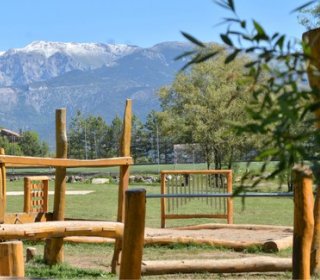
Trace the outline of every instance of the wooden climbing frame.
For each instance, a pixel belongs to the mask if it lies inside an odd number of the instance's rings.
[[[127,100],[124,115],[122,136],[120,140],[121,147],[119,157],[90,160],[67,159],[67,140],[66,117],[66,109],[56,109],[56,158],[30,157],[22,157],[5,155],[4,149],[0,148],[0,224],[9,222],[14,223],[20,223],[40,221],[64,221],[65,217],[66,174],[66,168],[89,167],[105,167],[118,166],[120,175],[118,194],[118,209],[117,222],[123,223],[125,219],[125,202],[124,197],[129,185],[129,166],[134,163],[130,155],[131,133],[131,127],[132,105],[131,100]],[[10,214],[6,213],[6,168],[11,167],[51,167],[55,168],[55,183],[53,213],[44,213],[41,211],[47,211],[47,201],[46,197],[47,187],[47,181],[41,178],[42,183],[35,185],[31,183],[36,178],[30,178],[26,179],[25,213],[14,213]],[[63,261],[63,238],[58,237],[50,239],[46,243],[45,254],[44,258],[47,263],[52,264],[58,263]],[[116,238],[116,242],[114,256],[112,262],[113,272],[119,263],[120,254],[122,247],[122,242],[121,238]],[[43,190],[35,191],[39,184],[43,186]],[[35,211],[40,213],[31,213]],[[44,197],[42,199],[37,197]]]
[[[163,197],[161,199],[161,227],[164,228],[165,226],[166,219],[178,219],[201,218],[225,218],[229,224],[233,223],[233,209],[232,198],[214,197],[210,197],[209,194],[222,193],[232,193],[232,170],[177,170],[173,171],[161,171],[161,194],[173,195],[169,198]],[[190,212],[190,209],[197,209],[199,213]],[[180,197],[184,195],[186,197]]]
[[[30,176],[24,178],[24,212],[29,213],[48,213],[48,188],[49,178],[46,176]]]

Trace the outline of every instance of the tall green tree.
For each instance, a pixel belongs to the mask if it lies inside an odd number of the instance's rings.
[[[0,147],[3,148],[4,148],[6,154],[9,155],[14,155],[21,156],[23,154],[21,149],[18,143],[10,143],[7,137],[0,137]]]
[[[265,161],[258,175],[262,178],[273,178],[281,173],[286,171],[292,167],[294,163],[301,162],[308,156],[308,148],[305,143],[311,143],[312,139],[320,139],[319,130],[311,130],[307,132],[303,130],[296,130],[295,127],[314,127],[315,119],[310,117],[319,107],[319,90],[304,86],[307,72],[306,67],[308,60],[312,59],[308,45],[304,42],[297,43],[297,41],[277,32],[269,34],[257,20],[247,20],[239,17],[233,0],[220,0],[215,2],[227,10],[231,15],[225,18],[224,23],[228,25],[225,32],[219,34],[229,52],[225,60],[226,65],[232,62],[238,57],[246,54],[251,56],[252,60],[244,65],[244,70],[253,80],[251,91],[253,99],[251,106],[247,107],[250,122],[238,126],[238,132],[261,136],[261,148],[257,159]],[[210,45],[202,42],[189,34],[183,33],[185,37],[195,44],[195,50],[184,54],[179,57],[189,56],[190,60],[185,67],[203,62],[217,56],[220,52],[212,49]],[[266,168],[275,157],[278,161],[276,167],[270,175],[266,173]],[[299,11],[311,3],[305,4],[294,11]]]
[[[227,163],[230,168],[236,153],[245,146],[250,144],[247,137],[240,137],[231,129],[230,122],[239,121],[246,122],[247,116],[244,107],[248,102],[250,81],[244,74],[243,69],[243,65],[249,61],[243,57],[225,66],[224,61],[228,53],[220,48],[212,46],[215,50],[220,51],[220,55],[204,63],[197,65],[193,65],[190,71],[179,74],[171,86],[160,89],[160,97],[161,105],[163,110],[162,117],[167,132],[174,134],[180,143],[199,144],[206,159],[207,167],[210,168],[213,162],[215,169],[221,169],[223,163]]]
[[[147,163],[149,162],[148,157],[147,146],[148,148],[147,136],[147,132],[144,125],[140,119],[135,115],[133,115],[132,120],[132,127],[131,148],[132,156],[133,158],[135,163]]]
[[[79,110],[71,120],[68,133],[69,147],[69,157],[74,158],[85,159],[89,159],[100,158],[104,154],[103,149],[103,141],[104,137],[108,132],[108,127],[104,120],[99,116],[94,116],[90,115],[85,118]]]
[[[110,157],[119,156],[120,148],[120,141],[122,133],[122,122],[121,118],[117,115],[116,116],[112,121],[107,131],[104,135],[101,141],[102,148],[101,150],[101,154],[105,157]]]
[[[34,131],[24,131],[22,133],[18,143],[23,155],[30,156],[45,156],[48,154],[49,150],[48,146],[45,142],[41,141],[40,141],[38,133]]]

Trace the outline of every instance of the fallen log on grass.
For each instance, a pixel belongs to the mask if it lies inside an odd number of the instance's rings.
[[[292,271],[292,258],[284,258],[266,257],[263,256],[259,257],[251,257],[235,259],[202,260],[190,260],[168,261],[142,261],[142,275],[160,275],[165,274],[188,273],[236,273],[259,272],[277,272]]]

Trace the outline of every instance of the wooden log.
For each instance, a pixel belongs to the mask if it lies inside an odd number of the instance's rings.
[[[315,89],[319,91],[320,89],[320,81],[319,77],[320,63],[320,30],[319,28],[311,30],[303,34],[303,41],[309,45],[311,53],[310,58],[308,65],[307,70],[309,82],[310,86]],[[315,220],[313,241],[312,245],[311,262],[311,273],[314,275],[320,276],[320,187],[318,184],[317,191],[315,200],[314,213],[314,220]],[[316,124],[317,129],[320,129],[320,109],[318,108],[315,110]],[[317,94],[316,101],[319,101],[319,98]]]
[[[228,197],[227,200],[227,223],[229,224],[233,224],[233,199],[232,197]],[[227,191],[228,193],[232,193],[233,192],[232,183],[232,171],[227,174]]]
[[[93,236],[113,238],[122,238],[123,232],[123,224],[116,222],[109,222],[87,221],[50,221],[52,222],[38,223],[16,224],[0,224],[0,239],[22,239],[33,240],[47,238],[62,238],[68,236]]]
[[[189,230],[210,229],[220,229],[224,228],[232,230],[233,229],[237,229],[258,230],[282,230],[288,232],[293,232],[293,227],[287,226],[266,225],[246,224],[215,224],[209,223],[211,224],[191,225],[192,226],[176,227],[175,227],[171,229],[184,230]]]
[[[122,253],[121,257],[120,274],[119,279],[141,279],[141,267],[144,242],[145,216],[146,191],[143,189],[137,189],[135,190],[129,190],[126,192],[125,215],[125,220],[123,236]]]
[[[130,155],[131,138],[132,106],[132,102],[129,98],[126,102],[126,105],[124,115],[123,126],[120,149],[120,156],[125,157],[129,157]],[[129,165],[125,166],[120,166],[120,173],[118,195],[118,199],[117,222],[124,222],[125,218],[125,193],[128,188],[129,182]],[[122,240],[118,239],[120,240],[116,240],[114,250],[113,256],[111,264],[111,271],[116,274],[116,269],[119,263],[119,258],[121,250],[122,244]]]
[[[54,158],[32,157],[3,155],[0,155],[0,163],[5,163],[9,167],[59,167],[69,168],[86,167],[101,167],[122,166],[129,165],[133,164],[133,160],[130,156],[124,157],[118,157],[101,159],[87,160],[70,159]]]
[[[313,211],[314,201],[312,185],[312,172],[308,169],[301,166],[295,166],[293,170],[294,186],[294,222],[293,245],[293,251],[292,258],[293,270],[292,279],[310,279],[310,257],[314,226],[314,220]]]
[[[283,250],[292,247],[293,243],[293,237],[291,236],[290,236],[280,239],[273,240],[265,242],[264,242],[262,247],[265,252],[278,252],[281,250]]]
[[[23,245],[21,241],[10,241],[8,242],[1,242],[0,245],[0,276],[20,277],[24,277],[25,275],[24,268],[23,249]]]
[[[6,168],[5,163],[0,163],[0,223],[3,223],[4,221],[5,214],[6,208]],[[5,152],[3,148],[0,148],[0,157],[2,154],[3,156]]]
[[[66,180],[66,168],[62,167],[56,167],[55,176],[54,208],[53,211],[53,220],[62,221],[64,220],[65,212],[65,202]],[[67,145],[66,122],[66,108],[56,110],[56,158],[67,158]],[[63,238],[56,238],[47,241],[44,252],[44,259],[46,263],[51,265],[63,262],[64,258],[63,247]]]
[[[71,237],[66,237],[64,238],[64,242],[77,243],[93,243],[100,244],[107,243],[114,244],[116,239],[103,237],[89,236],[69,236]]]
[[[291,271],[292,267],[292,260],[289,258],[263,257],[247,257],[249,258],[210,260],[191,260],[169,261],[143,261],[142,266],[142,275],[161,275],[166,274],[189,273],[237,273],[260,272],[272,272]]]
[[[26,262],[28,262],[32,260],[36,257],[36,248],[34,247],[27,247],[26,250]]]
[[[235,241],[225,240],[210,238],[198,238],[187,236],[174,237],[170,236],[146,236],[145,239],[145,244],[163,245],[178,244],[176,243],[183,244],[193,244],[215,246],[229,248],[240,251],[250,247],[263,247],[263,242],[253,241]]]

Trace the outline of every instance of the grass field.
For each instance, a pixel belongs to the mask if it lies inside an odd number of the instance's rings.
[[[25,246],[37,246],[39,258],[35,261],[28,264],[26,268],[28,277],[43,277],[59,279],[86,279],[90,278],[99,279],[118,279],[115,275],[108,273],[114,246],[106,244],[66,244],[65,248],[66,264],[50,268],[45,266],[41,260],[43,244],[27,242]],[[66,201],[66,216],[72,218],[110,220],[116,221],[117,195],[118,186],[114,184],[94,185],[88,183],[67,184],[67,190],[91,190],[95,192],[85,195],[68,195]],[[247,198],[243,201],[239,198],[234,198],[234,223],[264,224],[277,225],[293,225],[293,202],[291,198]],[[165,258],[166,259],[206,258],[237,257],[242,257],[252,253],[259,254],[264,254],[255,249],[239,253],[221,248],[215,248],[210,246],[180,245],[172,246],[147,246],[144,251],[144,259],[148,260]],[[227,277],[233,279],[241,278],[264,279],[290,279],[291,273],[230,275],[206,274],[181,275],[149,277],[142,277],[146,279],[219,279]],[[160,227],[160,199],[147,199],[146,227]],[[23,207],[23,196],[7,196],[7,212],[21,212]],[[213,222],[224,223],[224,220],[201,219],[191,219],[187,220],[169,220],[166,226],[175,226]],[[145,188],[148,194],[155,194],[160,193],[160,184],[133,184],[129,188]],[[23,180],[8,182],[7,191],[23,191]],[[278,182],[270,182],[262,186],[261,190],[278,190]],[[158,167],[142,171],[142,167],[138,168],[140,173],[153,173]],[[278,254],[285,257],[291,256],[291,250],[287,250]],[[196,211],[201,203],[201,199],[199,202],[191,205],[191,210]],[[53,196],[49,195],[50,211],[53,207]],[[51,180],[49,189],[53,190],[53,184]],[[189,165],[185,169],[191,169]]]

